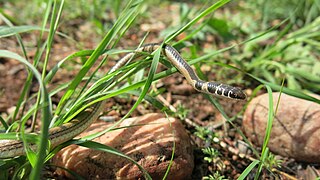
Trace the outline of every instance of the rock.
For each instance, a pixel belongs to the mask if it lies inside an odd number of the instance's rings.
[[[137,162],[150,174],[153,179],[162,179],[166,171],[171,159],[174,141],[175,145],[174,157],[168,178],[166,179],[190,179],[192,171],[194,166],[193,153],[188,134],[179,120],[172,118],[167,119],[160,114],[148,114],[141,117],[131,118],[126,120],[120,125],[121,129],[111,131],[93,140],[112,147],[113,147],[134,159]],[[93,150],[75,145],[71,145],[60,151],[53,159],[53,164],[69,169],[77,173],[87,179],[138,179],[143,177],[142,172],[134,165],[124,158],[104,152]],[[102,121],[97,121],[82,134],[82,137],[108,128],[111,125]],[[60,168],[56,171],[59,176],[66,176],[72,179],[72,176]]]
[[[316,163],[320,163],[320,106],[319,104],[290,96],[282,93],[278,111],[274,120],[269,143],[268,146],[271,151],[280,155],[293,158],[299,161]],[[256,143],[260,146],[262,145],[267,125],[268,105],[268,94],[264,94],[253,99],[250,103],[244,114],[243,127],[246,134],[252,142]],[[280,93],[273,93],[274,108],[275,108],[279,94]],[[319,96],[315,97],[319,99]]]

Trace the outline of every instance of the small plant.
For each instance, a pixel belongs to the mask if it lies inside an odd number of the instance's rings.
[[[264,164],[267,169],[272,170],[274,168],[280,168],[281,166],[282,160],[277,159],[274,154],[273,154],[270,152],[269,152],[265,162],[265,164]]]
[[[215,158],[216,160],[219,156],[219,151],[211,147],[206,147],[208,148],[202,149],[202,152],[207,156],[203,158],[205,159],[204,160],[210,163],[214,163],[215,162]]]
[[[180,118],[178,119],[185,119],[187,116],[190,110],[186,109],[182,104],[178,104],[176,115]]]
[[[203,180],[226,180],[226,178],[222,175],[220,175],[220,173],[218,171],[216,172],[212,175],[205,176],[204,175]]]
[[[201,139],[205,141],[213,142],[213,138],[216,137],[217,137],[215,133],[207,128],[205,127],[197,126],[196,128],[196,132],[193,133]]]

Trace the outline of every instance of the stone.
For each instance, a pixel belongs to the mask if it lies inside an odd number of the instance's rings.
[[[280,100],[278,110],[274,119],[270,139],[268,146],[271,151],[282,156],[294,158],[295,160],[303,162],[320,163],[320,105],[316,103],[287,95],[283,93]],[[268,98],[268,94],[263,94],[253,99],[248,106],[245,112],[243,122],[243,129],[250,140],[260,146],[263,144],[268,118],[268,106],[269,102]],[[277,101],[280,93],[275,92],[273,95],[274,108],[276,108]],[[319,99],[319,95],[314,97]]]
[[[170,163],[173,147],[175,141],[175,148],[173,161],[171,165],[170,171],[167,179],[190,179],[194,165],[193,152],[189,137],[182,124],[179,120],[172,118],[168,118],[164,117],[160,114],[153,113],[139,117],[127,119],[119,125],[124,128],[122,128],[108,132],[93,140],[112,147],[120,151],[134,159],[138,163],[143,166],[153,179],[162,179]],[[59,151],[52,160],[53,164],[64,167],[77,173],[86,179],[141,179],[144,175],[138,168],[129,161],[124,158],[108,153],[86,148],[75,145],[71,145]],[[112,124],[101,121],[98,121],[93,124],[83,133],[79,136],[81,137],[101,131],[109,127]],[[61,177],[74,178],[70,174],[60,168],[55,171]]]

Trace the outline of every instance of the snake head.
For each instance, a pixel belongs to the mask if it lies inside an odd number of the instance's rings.
[[[246,99],[246,95],[240,88],[216,82],[207,82],[199,80],[198,81],[194,81],[194,88],[199,91],[202,92],[213,95],[218,96],[226,97],[228,98],[240,100],[244,100]]]
[[[247,96],[246,95],[240,88],[236,87],[232,87],[232,90],[228,93],[228,97],[234,99],[245,100]]]

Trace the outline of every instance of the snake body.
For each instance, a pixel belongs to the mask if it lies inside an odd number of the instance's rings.
[[[191,86],[198,91],[214,95],[221,96],[234,99],[245,99],[246,95],[242,91],[240,88],[234,87],[220,83],[214,82],[207,82],[200,79],[199,78],[194,71],[188,64],[181,56],[178,51],[171,46],[166,44],[162,45],[157,43],[147,44],[140,47],[133,52],[129,53],[119,60],[111,69],[108,73],[111,73],[117,70],[121,67],[125,65],[129,60],[134,59],[141,55],[142,52],[152,53],[154,51],[158,48],[162,48],[162,53],[178,70],[186,79]],[[86,109],[82,112],[75,118],[69,122],[49,129],[49,139],[51,143],[52,148],[73,138],[82,132],[90,126],[92,122],[96,120],[102,111],[106,101],[102,101],[97,103]],[[18,140],[0,140],[0,158],[8,158],[23,155],[25,155],[25,150],[22,141]],[[35,143],[30,145],[31,149],[36,149]]]

